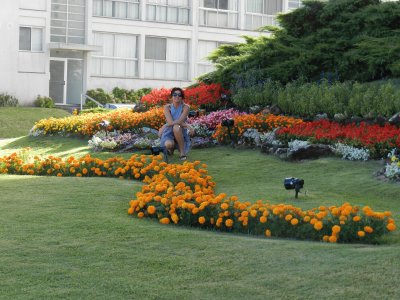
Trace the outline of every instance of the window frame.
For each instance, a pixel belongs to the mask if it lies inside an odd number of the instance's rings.
[[[100,59],[101,62],[102,59],[111,60],[112,62],[112,74],[105,74],[102,69],[102,64],[100,63],[100,69],[99,73],[95,73],[93,67],[92,63],[92,69],[91,74],[96,77],[119,78],[139,78],[139,57],[138,53],[139,49],[139,35],[135,34],[127,34],[111,32],[98,32],[94,32],[94,35],[98,34],[107,35],[111,35],[113,39],[113,51],[112,56],[105,55],[99,54],[100,55],[94,54],[92,56],[92,60]],[[121,36],[136,37],[136,51],[135,49],[136,57],[134,58],[129,58],[116,56],[116,36]],[[124,61],[125,67],[125,71],[123,76],[117,75],[115,71],[116,67],[115,61]],[[127,62],[135,62],[135,75],[127,75]]]
[[[166,0],[166,4],[154,3],[146,1],[146,21],[161,23],[175,24],[182,25],[190,25],[191,23],[190,13],[192,8],[190,5],[191,1],[187,1],[187,6],[171,5],[169,4],[169,0]],[[168,19],[169,9],[173,8],[172,9],[177,9],[177,16],[178,22],[169,22]],[[157,20],[158,18],[157,7],[165,7],[166,9],[166,13],[165,20],[167,21]],[[179,22],[180,10],[185,9],[187,14],[187,22]],[[155,20],[149,19],[149,7],[152,6],[155,8]]]
[[[239,29],[239,20],[240,4],[239,0],[234,0],[236,4],[237,10],[229,10],[229,0],[227,0],[227,5],[228,9],[224,9],[216,8],[206,7],[203,0],[203,6],[199,6],[199,26],[210,27],[220,28],[235,29]],[[211,25],[207,22],[209,13],[216,13],[216,25]],[[220,25],[220,15],[226,15],[227,19],[227,26]],[[235,17],[235,21],[233,25],[231,25],[231,17],[233,14]],[[214,0],[218,8],[219,6],[220,0]],[[204,25],[202,21],[204,17]]]
[[[44,27],[35,26],[25,25],[19,25],[19,38],[18,51],[24,52],[41,53],[45,52],[44,49]],[[21,49],[21,28],[29,28],[30,38],[30,49]],[[40,50],[33,50],[33,44],[32,33],[32,29],[37,29],[41,31],[41,35],[40,44],[41,45]]]
[[[186,81],[190,81],[189,76],[189,39],[160,36],[149,35],[145,37],[145,56],[146,54],[146,38],[153,38],[164,39],[166,40],[165,55],[165,60],[153,59],[144,59],[144,68],[146,68],[146,63],[151,63],[153,68],[152,72],[153,76],[149,77],[145,74],[144,77],[145,79],[156,80],[167,80]],[[179,65],[183,65],[185,68],[185,73],[186,73],[184,78],[170,78],[166,75],[167,69],[164,70],[164,77],[154,76],[155,63],[157,62],[165,64],[165,65],[173,63],[176,67],[176,71],[178,74],[178,69]],[[186,43],[186,61],[178,61],[168,60],[168,44],[173,40],[184,40]]]
[[[98,0],[101,1],[101,14],[95,14],[94,8],[96,7],[93,5],[92,12],[93,17],[100,17],[117,19],[128,20],[140,20],[140,16],[141,12],[140,7],[140,1],[142,0]],[[121,17],[117,16],[116,15],[115,5],[117,2],[120,3],[125,3],[125,17]],[[137,17],[134,18],[128,17],[128,4],[133,4],[137,5],[138,13],[137,12]],[[104,8],[104,2],[111,2],[111,16],[105,15]]]
[[[284,0],[280,0],[281,2],[281,11],[279,11],[275,14],[269,14],[265,13],[266,9],[266,0],[262,0],[262,12],[252,12],[247,10],[247,4],[249,0],[246,0],[245,11],[244,15],[245,21],[245,29],[250,30],[255,30],[259,27],[268,25],[277,26],[279,25],[276,19],[277,14],[283,12],[284,10]],[[254,26],[254,18],[257,18],[255,17],[261,18],[261,25],[257,27]],[[251,18],[251,26],[247,26],[247,18]]]
[[[70,3],[68,1],[64,2],[60,0],[51,0],[50,21],[50,42],[58,42],[72,44],[86,44],[86,27],[87,17],[86,13],[87,5],[86,1],[82,1],[82,4]],[[53,33],[58,30],[62,31],[65,30],[65,33]],[[65,25],[55,25],[56,22],[65,23]],[[77,12],[72,10],[79,8],[78,10],[83,10],[83,12]],[[77,27],[71,26],[73,23],[81,25]],[[65,7],[65,10],[59,10],[60,7]],[[65,15],[65,19],[59,17],[64,14]],[[80,35],[76,35],[75,32],[80,32]],[[75,31],[74,35],[69,31]],[[59,8],[55,8],[58,4]],[[73,42],[70,40],[74,40]]]

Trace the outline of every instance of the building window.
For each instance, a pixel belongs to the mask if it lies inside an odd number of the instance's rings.
[[[27,27],[20,27],[19,30],[19,50],[30,51],[35,52],[39,52],[43,51],[43,29],[41,28]]]
[[[139,19],[139,0],[93,0],[93,15],[103,17],[111,17],[125,19]]]
[[[147,13],[147,20],[150,21],[170,23],[181,24],[189,24],[189,12],[190,14],[189,1],[187,0],[148,0],[146,9]]]
[[[302,1],[300,0],[288,0],[288,9],[291,10],[296,9],[300,7],[301,7],[302,3]]]
[[[185,80],[188,80],[188,40],[182,39],[151,37],[146,37],[145,42],[145,71],[144,69],[145,78],[154,79]]]
[[[210,72],[216,69],[212,62],[210,62],[207,58],[210,53],[220,46],[228,43],[223,42],[198,40],[197,50],[198,48],[197,57],[197,76]]]
[[[93,54],[92,74],[94,75],[126,78],[138,76],[137,38],[137,36],[129,35],[106,33],[94,33],[94,44],[102,47],[102,52]]]
[[[245,24],[245,28],[248,29],[253,30],[266,25],[278,25],[275,19],[277,14],[283,11],[283,0],[247,0],[246,3]]]
[[[84,44],[85,40],[86,0],[51,0],[51,31],[50,38],[51,42],[71,43],[80,44]]]
[[[203,26],[217,27],[232,28],[238,28],[238,0],[200,0],[200,25]]]

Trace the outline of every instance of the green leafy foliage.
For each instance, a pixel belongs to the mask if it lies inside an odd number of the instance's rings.
[[[117,87],[115,87],[110,94],[108,93],[101,88],[93,89],[87,91],[87,95],[94,99],[103,105],[107,103],[138,103],[143,96],[151,92],[151,88],[144,88],[136,90],[131,89],[131,90],[126,89]],[[94,108],[98,106],[92,101],[87,101],[86,108]]]
[[[233,103],[242,108],[248,107],[256,105],[261,106],[277,105],[285,114],[294,115],[304,117],[313,117],[317,114],[322,113],[326,113],[330,118],[339,113],[347,116],[376,117],[380,116],[389,117],[400,111],[400,90],[396,85],[395,81],[390,81],[375,83],[361,83],[348,81],[341,83],[337,81],[330,83],[326,80],[316,83],[305,83],[301,81],[295,81],[282,85],[277,81],[267,80],[266,82],[262,82],[246,85],[243,88],[236,90],[232,98]]]
[[[247,38],[245,43],[234,45],[223,45],[208,57],[216,65],[216,71],[203,75],[200,79],[206,82],[222,82],[233,87],[237,80],[257,71],[264,79],[268,78],[285,84],[294,80],[315,81],[321,79],[321,74],[335,74],[341,81],[352,80],[363,82],[400,76],[400,2],[381,2],[377,0],[332,0],[327,2],[315,1],[306,1],[302,7],[287,14],[278,15],[279,28],[264,27],[272,33],[271,37]]]
[[[18,106],[18,102],[19,102],[17,98],[6,93],[0,93],[0,107],[13,107]]]
[[[38,95],[35,101],[34,100],[34,104],[36,107],[49,108],[54,108],[55,106],[53,99],[49,97],[43,96]]]

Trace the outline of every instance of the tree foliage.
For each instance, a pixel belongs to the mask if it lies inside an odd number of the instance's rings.
[[[203,76],[199,79],[206,82],[217,82],[234,85],[243,78],[257,75],[256,81],[264,81],[268,79],[277,80],[284,84],[296,80],[314,81],[320,79],[322,74],[335,74],[340,81],[353,80],[363,82],[400,76],[400,1],[382,3],[378,0],[331,0],[326,2],[316,1],[305,1],[303,7],[286,14],[279,15],[278,20],[281,27],[277,28],[265,27],[272,35],[255,38],[247,37],[245,43],[234,45],[223,45],[210,55],[209,59],[216,65],[216,70]]]

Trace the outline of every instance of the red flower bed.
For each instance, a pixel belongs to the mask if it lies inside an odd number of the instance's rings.
[[[315,143],[333,144],[339,142],[357,147],[364,147],[369,149],[372,157],[377,158],[385,156],[389,151],[395,147],[400,147],[400,129],[394,126],[387,124],[382,127],[378,125],[370,125],[366,123],[362,123],[358,125],[354,124],[341,125],[337,123],[326,120],[319,120],[321,121],[305,122],[295,125],[292,127],[281,128],[277,133],[280,138],[287,141],[296,139],[305,140],[310,140]]]
[[[206,84],[202,83],[195,87],[184,89],[185,97],[185,102],[195,109],[201,106],[216,106],[220,102],[222,94],[229,94],[229,91],[222,88],[220,84]],[[160,89],[154,89],[148,94],[142,97],[141,102],[146,104],[148,106],[161,106],[168,103],[171,89],[162,88]]]

